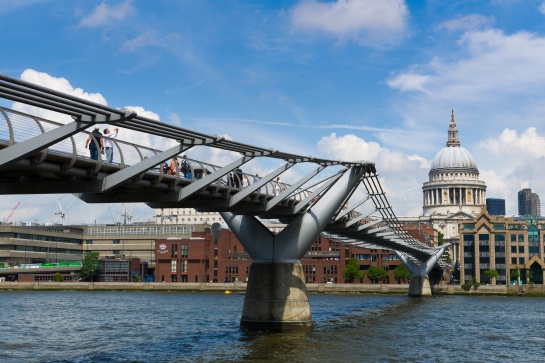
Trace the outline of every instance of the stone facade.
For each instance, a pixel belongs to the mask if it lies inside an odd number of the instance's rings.
[[[459,222],[460,240],[464,250],[460,265],[460,278],[462,282],[471,280],[475,278],[478,282],[495,285],[500,284],[543,284],[545,273],[545,220],[539,217],[519,218],[494,216],[489,215],[483,206],[480,214],[472,219]],[[491,281],[485,274],[486,270],[498,270],[499,276]],[[517,268],[519,272],[517,277]]]

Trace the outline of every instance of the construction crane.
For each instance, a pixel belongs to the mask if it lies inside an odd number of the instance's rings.
[[[73,201],[67,207],[63,209],[62,205],[60,204],[60,200],[66,196],[66,195],[58,199],[57,200],[58,211],[55,211],[54,214],[56,215],[60,215],[61,219],[61,225],[64,225],[65,220],[66,212],[70,207],[73,203]]]
[[[124,213],[120,215],[124,217],[124,225],[127,225],[127,221],[129,225],[130,224],[131,224],[132,217],[131,212],[132,208],[131,208],[127,210],[126,206],[122,202],[122,205],[124,209]]]
[[[14,213],[15,211],[21,203],[19,201],[13,208],[7,217],[4,218],[4,223],[8,223],[11,217]]]

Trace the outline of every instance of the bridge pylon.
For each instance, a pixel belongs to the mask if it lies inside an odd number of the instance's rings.
[[[366,171],[366,167],[356,166],[344,171],[343,175],[324,193],[318,197],[312,207],[297,216],[279,233],[275,235],[255,217],[250,215],[238,215],[228,212],[220,212],[223,218],[244,247],[252,259],[240,326],[244,330],[252,330],[282,332],[291,331],[307,331],[312,329],[313,324],[303,268],[301,260],[312,244],[342,205],[347,197],[358,184]]]
[[[432,292],[428,275],[440,259],[446,248],[451,244],[447,243],[439,248],[428,260],[419,264],[416,263],[403,253],[398,251],[394,251],[396,254],[407,268],[411,274],[408,296],[414,297],[431,296]]]

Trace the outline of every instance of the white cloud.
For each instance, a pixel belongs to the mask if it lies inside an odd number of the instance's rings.
[[[66,78],[59,78],[51,76],[49,74],[30,69],[26,69],[21,75],[20,79],[24,81],[48,88],[70,95],[90,101],[103,105],[107,105],[106,99],[99,93],[91,93],[83,91],[81,88],[74,88]],[[40,108],[17,102],[15,102],[12,107],[15,110],[22,112],[31,114],[38,117],[62,123],[66,123],[72,121],[71,117],[66,115]]]
[[[352,40],[358,43],[369,45],[387,43],[397,40],[405,31],[407,18],[409,14],[408,8],[403,0],[339,0],[335,2],[319,2],[312,0],[299,3],[292,10],[291,17],[292,25],[295,30],[316,30],[331,34],[341,40]]]
[[[447,99],[453,102],[474,102],[475,99],[491,101],[523,92],[527,93],[545,89],[545,72],[540,71],[545,61],[545,38],[526,32],[521,32],[511,35],[507,35],[498,30],[466,32],[460,39],[459,43],[463,50],[467,53],[467,57],[455,61],[451,61],[435,58],[426,65],[418,67],[412,66],[408,72],[402,73],[388,80],[388,85],[392,88],[404,91],[419,91],[439,99]]]
[[[386,81],[390,88],[400,91],[400,97],[394,104],[405,119],[414,119],[424,126],[423,130],[437,129],[441,125],[447,125],[448,119],[436,115],[443,115],[453,107],[456,111],[456,119],[460,132],[465,135],[461,141],[465,147],[478,143],[479,138],[487,137],[515,124],[522,129],[542,124],[545,111],[545,73],[542,68],[545,63],[545,37],[533,33],[523,32],[507,34],[495,28],[482,31],[470,31],[462,34],[457,43],[459,47],[443,57],[434,57],[424,64],[414,64]],[[415,150],[423,144],[415,141]]]
[[[408,155],[382,147],[378,143],[366,141],[353,135],[346,135],[338,138],[336,134],[321,138],[316,147],[330,158],[351,161],[363,160],[374,162],[377,167],[377,172],[383,188],[386,192],[386,197],[398,216],[416,216],[422,214],[422,185],[426,180],[429,169],[429,161],[417,155]]]
[[[512,129],[504,129],[497,139],[491,139],[483,140],[482,147],[492,153],[504,159],[517,160],[524,156],[527,158],[534,159],[542,157],[545,157],[545,137],[539,136],[535,127],[530,127],[519,136],[517,135],[517,131]]]
[[[164,48],[168,50],[172,48],[174,44],[178,43],[181,39],[180,35],[176,33],[170,33],[163,37],[160,36],[157,31],[153,30],[149,30],[134,38],[123,43],[121,49],[125,51],[134,51],[138,49],[143,48],[150,46],[155,46]]]
[[[405,73],[397,76],[387,81],[389,87],[403,91],[419,91],[426,92],[425,87],[426,83],[432,78],[429,76],[417,74]]]
[[[540,4],[538,8],[539,12],[540,12],[545,15],[545,2],[544,2],[541,5]]]
[[[20,211],[13,221],[33,222],[36,218],[41,223],[60,223],[59,217],[53,214],[56,207],[56,200],[62,195],[28,195],[24,196],[2,196],[4,210],[11,205],[15,205],[14,199],[21,201]],[[93,93],[87,92],[80,88],[73,87],[68,80],[51,76],[45,73],[30,69],[26,69],[21,76],[22,80],[100,104],[107,105],[106,99],[99,93]],[[78,200],[71,208],[70,214],[75,217],[66,220],[66,223],[111,223],[111,213],[107,205],[87,204]],[[127,129],[120,126],[120,130],[118,139],[148,147],[162,150],[175,145],[175,141]],[[48,120],[64,123],[74,121],[70,116],[16,102],[10,108]],[[133,209],[134,221],[146,221],[153,213],[150,208],[142,204],[135,204]],[[125,106],[140,115],[154,120],[160,120],[158,115],[139,106]],[[85,147],[86,135],[79,134],[74,136],[76,142],[78,154],[88,156],[88,151]],[[29,130],[23,130],[15,123],[19,118],[14,118],[16,140],[21,141],[23,137],[28,137]],[[139,156],[129,147],[122,147],[123,152],[127,152],[126,158],[131,160]],[[102,130],[107,125],[101,125]],[[17,132],[25,132],[24,135]]]
[[[481,179],[487,183],[487,197],[496,197],[506,199],[507,215],[517,215],[517,192],[523,188],[530,188],[544,199],[545,195],[545,137],[538,134],[537,128],[530,127],[519,135],[515,129],[504,129],[499,136],[486,139],[481,142],[477,150],[479,157],[479,167],[481,171]]]
[[[373,142],[368,142],[351,134],[339,137],[334,133],[327,137],[324,137],[318,141],[317,148],[320,151],[326,154],[329,158],[338,159],[345,161],[374,161],[381,150],[380,144]]]
[[[116,5],[109,6],[105,0],[95,7],[94,11],[80,20],[79,25],[81,27],[87,27],[91,28],[94,27],[111,26],[115,23],[135,14],[135,9],[132,4],[132,0],[128,0],[124,2]]]
[[[448,20],[442,23],[438,27],[438,29],[446,29],[451,31],[460,30],[464,31],[480,29],[481,28],[487,27],[493,24],[494,20],[493,16],[486,16],[479,14],[469,14],[471,15],[461,16],[455,19]]]

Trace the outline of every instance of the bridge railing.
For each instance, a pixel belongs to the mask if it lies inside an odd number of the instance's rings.
[[[196,195],[211,196],[206,202],[215,204],[206,208],[230,208],[239,205],[236,211],[258,215],[266,212],[278,218],[291,217],[312,207],[344,173],[355,167],[363,173],[361,182],[349,194],[331,223],[333,232],[354,240],[389,248],[397,244],[409,253],[422,253],[426,248],[404,232],[385,196],[377,176],[375,166],[372,162],[331,160],[293,154],[240,143],[215,135],[208,135],[160,122],[137,114],[131,110],[116,109],[6,76],[0,74],[0,97],[55,112],[65,118],[70,117],[74,120],[65,125],[7,109],[0,109],[5,125],[0,127],[0,147],[3,158],[0,162],[3,168],[21,161],[23,166],[34,167],[47,159],[62,163],[63,175],[78,176],[82,182],[81,199],[90,202],[102,202],[113,195],[112,190],[122,191],[118,201],[137,200],[138,191],[147,191],[152,188],[163,191],[154,196],[157,200],[148,205],[178,204],[185,198]],[[100,153],[98,160],[90,160],[84,143],[91,134],[81,129],[97,125],[112,124],[147,137],[158,137],[168,141],[170,148],[163,151],[123,140],[114,140],[114,161],[106,164]],[[195,146],[211,147],[241,156],[226,167],[192,159],[192,179],[184,179],[178,166],[175,175],[166,175],[159,157],[153,156],[160,153],[167,159],[174,157],[181,161],[180,153]],[[236,166],[261,157],[283,161],[283,165],[268,173],[257,186],[253,175],[238,172]],[[312,163],[317,167],[292,185],[277,182],[277,177],[293,166]],[[350,218],[346,211],[357,208],[359,201],[349,208],[348,204],[353,195],[367,193],[372,213]],[[19,190],[16,179],[7,179],[5,191],[13,193]],[[331,166],[337,166],[335,171],[316,183],[318,173]],[[245,178],[254,185],[244,192],[239,184]],[[198,179],[221,169],[216,178]],[[33,180],[36,191],[41,187],[40,181]],[[22,141],[34,139],[41,140],[36,144]],[[77,163],[79,170],[68,170]],[[93,180],[92,175],[103,174]],[[359,187],[363,192],[354,193]],[[152,157],[153,162],[143,160]],[[68,187],[62,183],[61,190]],[[59,165],[52,165],[56,171]],[[125,191],[131,185],[134,189]]]
[[[108,165],[124,168],[128,167],[161,152],[161,150],[118,139],[112,139],[114,147],[112,164],[106,162],[105,154],[99,153],[97,161],[90,159],[89,149],[85,147],[89,137],[94,140],[91,132],[85,131],[75,134],[47,148],[48,153],[60,156],[64,156],[68,159],[77,160],[84,160],[97,163],[95,172],[99,171],[103,166]],[[64,124],[27,114],[14,110],[0,107],[0,146],[6,147],[32,138],[63,125]],[[242,172],[229,174],[218,179],[217,183],[227,188],[228,192],[232,189],[242,189],[242,184],[251,185],[260,179],[252,174]],[[221,168],[220,166],[187,157],[191,170],[191,181],[197,180]],[[269,195],[274,195],[287,189],[290,185],[285,183],[273,181],[266,183],[259,192]],[[169,178],[184,179],[183,173],[178,167],[175,175],[169,175],[167,169],[161,164],[147,171]],[[309,191],[301,189],[299,193],[293,194],[293,199],[300,201],[309,195]],[[100,130],[102,134],[106,127],[112,132],[114,127],[104,124]],[[182,154],[175,157],[181,166]],[[167,166],[171,160],[166,160]]]

